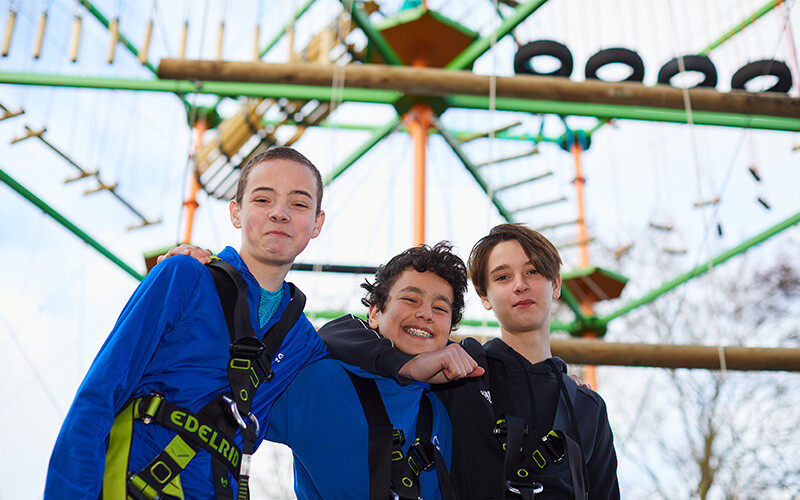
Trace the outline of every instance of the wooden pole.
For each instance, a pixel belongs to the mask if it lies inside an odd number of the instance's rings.
[[[724,354],[726,370],[785,371],[800,371],[800,348],[790,348],[725,347],[692,345],[661,345],[626,343],[611,343],[599,340],[573,340],[551,339],[551,349],[553,354],[560,357],[569,363],[586,364],[649,367],[706,369],[721,370],[720,351]]]
[[[10,45],[14,30],[17,13],[13,10],[9,10],[4,38],[1,52],[2,57],[7,57],[10,49]]]
[[[82,18],[79,13],[76,13],[74,17],[71,34],[70,51],[70,61],[74,63],[77,62],[82,21]]]
[[[148,59],[148,55],[151,39],[154,22],[151,18],[147,24],[143,43],[142,48],[139,53],[139,60],[141,64],[146,64]]]
[[[116,46],[119,40],[119,18],[116,18],[110,22],[109,27],[110,36],[108,49],[107,56],[107,60],[108,64],[112,64],[114,60]]]
[[[800,372],[800,348],[775,348],[728,346],[721,348],[717,346],[649,344],[635,343],[612,343],[599,340],[571,339],[551,339],[551,352],[570,364],[586,364],[637,367],[703,369],[720,370],[720,348],[724,354],[726,363],[726,370],[747,371],[783,371]],[[491,336],[475,336],[482,344],[495,337]],[[465,335],[454,334],[449,337],[455,341],[460,341]]]
[[[178,56],[179,60],[184,60],[186,51],[188,31],[189,26],[188,17],[184,22],[181,28],[181,33],[179,43],[179,52]]]
[[[684,109],[683,90],[666,85],[645,86],[634,82],[613,83],[598,81],[575,82],[565,78],[525,75],[518,75],[513,77],[496,77],[496,94],[498,98],[516,98],[640,106],[655,108]],[[320,86],[330,86],[335,68],[331,65],[300,63],[277,64],[273,63],[162,59],[158,71],[159,78],[210,81],[227,81]],[[490,77],[465,71],[453,71],[434,68],[401,67],[370,64],[366,65],[347,65],[347,83],[349,87],[394,90],[417,96],[490,95]],[[688,90],[693,110],[767,116],[800,117],[800,99],[776,93],[752,93],[738,90],[722,93],[710,88],[693,88]]]
[[[46,24],[47,20],[47,12],[43,11],[40,15],[38,22],[37,28],[37,32],[34,45],[33,54],[33,59],[38,59],[41,54],[41,50],[45,33]]]

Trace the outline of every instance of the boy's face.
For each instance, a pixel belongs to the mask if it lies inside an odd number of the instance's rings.
[[[318,235],[324,221],[324,212],[316,213],[316,184],[314,176],[307,166],[290,160],[276,159],[258,164],[250,171],[241,206],[234,200],[230,202],[230,213],[233,226],[242,229],[242,241],[241,254],[244,258],[251,257],[264,264],[279,266],[291,264],[295,258],[307,245],[310,239]]]
[[[480,298],[485,309],[493,311],[503,331],[511,333],[522,333],[547,329],[549,334],[549,321],[552,302],[560,296],[561,277],[559,276],[554,284],[538,272],[518,241],[510,240],[498,243],[489,254],[487,265],[488,272],[486,290],[486,295]]]
[[[377,330],[385,337],[390,339],[398,349],[406,353],[415,355],[440,349],[446,346],[450,334],[452,318],[453,288],[448,282],[433,272],[428,271],[421,273],[409,267],[400,275],[390,290],[382,312],[375,304],[369,307],[369,326]]]

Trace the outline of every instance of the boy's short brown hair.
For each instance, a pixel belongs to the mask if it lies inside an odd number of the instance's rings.
[[[505,223],[496,226],[491,229],[488,235],[480,239],[473,247],[468,260],[469,275],[475,289],[479,296],[485,297],[486,293],[488,273],[487,264],[491,252],[498,243],[505,241],[517,240],[537,270],[552,283],[556,281],[560,272],[561,259],[557,249],[548,239],[538,232],[520,224]]]
[[[320,214],[323,191],[323,184],[320,172],[312,162],[298,151],[290,147],[274,147],[254,157],[250,160],[242,167],[234,200],[241,206],[249,174],[252,169],[259,164],[273,160],[280,159],[287,160],[302,164],[308,167],[311,171],[315,179],[316,189],[316,215]]]

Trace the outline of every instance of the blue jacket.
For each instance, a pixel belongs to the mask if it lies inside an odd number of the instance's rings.
[[[405,454],[414,440],[420,398],[427,397],[428,384],[414,383],[403,386],[391,379],[378,376],[361,369],[330,359],[325,359],[304,367],[273,407],[267,439],[291,446],[294,456],[295,489],[298,500],[313,499],[369,499],[368,444],[368,427],[362,406],[351,380],[345,370],[376,381],[390,420],[395,428],[403,430],[406,440],[403,450]],[[431,397],[433,416],[431,441],[438,446],[449,468],[451,449],[450,423],[445,409],[437,397]],[[421,497],[426,500],[441,499],[436,471],[420,473]]]
[[[50,461],[45,489],[45,499],[97,499],[101,489],[109,432],[115,416],[130,398],[144,396],[155,390],[164,394],[167,401],[195,413],[217,395],[230,390],[226,370],[229,354],[230,339],[213,279],[207,268],[191,257],[175,256],[158,265],[148,274],[129,300],[79,388],[59,434]],[[257,389],[251,412],[261,421],[261,430],[256,443],[263,439],[272,404],[304,364],[328,356],[327,349],[303,314],[287,335],[272,365],[275,377]],[[139,471],[157,455],[175,434],[159,425],[145,425],[140,421],[135,421],[130,457],[129,470]],[[261,287],[234,249],[227,247],[218,256],[239,270],[247,283],[250,321],[259,337],[280,317],[289,300],[288,284],[284,283],[282,301],[277,311],[263,328],[259,327],[258,308]],[[180,479],[186,498],[214,498],[209,454],[202,449],[181,473]],[[237,432],[236,444],[242,446],[241,435]]]
[[[532,364],[499,339],[494,339],[481,346],[476,340],[468,338],[462,341],[462,346],[484,369],[491,370],[502,364],[509,393],[514,403],[514,415],[524,418],[537,438],[553,428],[563,431],[580,443],[584,461],[589,500],[618,500],[620,495],[616,472],[617,460],[605,402],[597,393],[576,385],[567,375],[565,362],[557,358],[552,359],[559,373],[554,372],[545,361]],[[442,400],[450,415],[454,434],[451,474],[457,497],[463,499],[504,499],[504,452],[493,432],[497,418],[492,403],[499,404],[496,397],[493,401],[488,373],[482,377],[465,379],[432,387],[433,392]],[[400,367],[414,357],[395,348],[391,341],[364,329],[359,320],[350,317],[336,319],[337,328],[322,327],[319,333],[335,357],[404,383],[408,381],[398,374]],[[572,480],[567,461],[549,465],[535,478],[544,485],[544,492],[537,499],[573,498]],[[573,427],[566,410],[566,395],[574,407],[576,420]],[[563,380],[567,395],[561,393],[558,377]]]

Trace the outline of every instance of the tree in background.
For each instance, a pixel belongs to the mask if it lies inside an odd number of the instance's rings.
[[[622,482],[623,490],[629,498],[765,499],[800,499],[800,447],[798,440],[800,424],[800,398],[797,391],[800,374],[783,372],[746,372],[648,368],[608,368],[601,388],[610,410],[622,469],[639,479]],[[753,250],[616,321],[607,340],[685,344],[800,347],[800,265],[787,253],[775,258],[775,245]],[[625,266],[638,273],[662,274],[652,285],[678,274],[677,257],[651,251],[646,255],[633,255]],[[797,248],[796,243],[777,247]]]

